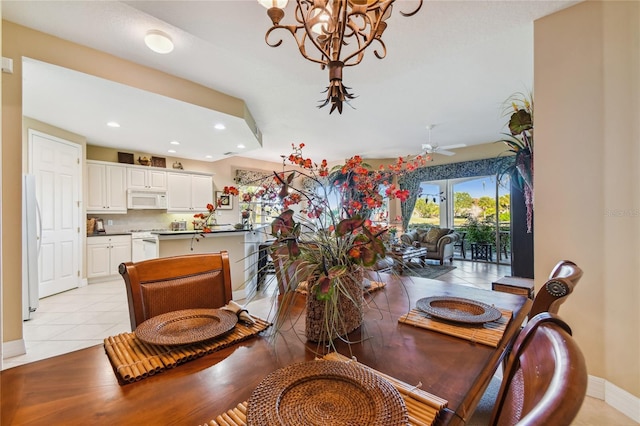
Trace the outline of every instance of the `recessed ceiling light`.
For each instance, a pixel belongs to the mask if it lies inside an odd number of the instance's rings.
[[[219,130],[223,130],[227,127],[225,125],[221,123],[216,123],[218,124],[215,124],[214,128]]]
[[[170,153],[176,153],[176,150],[170,149],[167,151]]]
[[[242,144],[238,144],[237,147],[237,148],[242,149],[246,148],[244,147],[246,146]]]
[[[180,142],[179,142],[175,140],[173,141],[171,141],[170,144],[173,145],[180,145]]]
[[[109,121],[111,122],[107,122],[107,126],[114,128],[119,128],[120,126],[120,124],[114,121]]]
[[[169,35],[161,31],[157,30],[150,30],[146,33],[144,41],[148,48],[157,53],[164,54],[170,53],[173,49],[174,45]]]
[[[210,159],[214,157],[211,155],[205,155],[205,158]]]

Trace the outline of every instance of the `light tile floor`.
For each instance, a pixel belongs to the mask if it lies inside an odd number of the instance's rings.
[[[40,300],[38,309],[32,315],[32,319],[24,322],[24,336],[27,353],[22,355],[2,360],[2,369],[8,368],[103,343],[105,337],[124,332],[131,331],[130,326],[126,294],[123,281],[121,280],[92,284],[52,296]]]
[[[32,315],[32,319],[24,323],[24,334],[27,350],[26,354],[2,360],[2,370],[102,343],[105,337],[131,331],[126,294],[123,281],[118,279],[113,281],[93,284],[42,299],[38,310]],[[436,279],[447,282],[470,285],[485,289],[491,289],[491,282],[500,277],[510,274],[510,266],[468,261],[454,260],[455,269]],[[635,426],[640,425],[600,400],[587,397],[582,409],[572,424],[579,426],[601,425],[616,426]]]

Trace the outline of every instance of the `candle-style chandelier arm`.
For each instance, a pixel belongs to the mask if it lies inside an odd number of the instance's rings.
[[[316,6],[313,1],[305,0],[296,0],[297,4],[294,15],[297,25],[281,25],[278,23],[274,24],[265,34],[265,43],[271,47],[277,47],[281,45],[284,40],[280,39],[276,43],[269,42],[269,38],[272,32],[276,30],[286,30],[291,34],[295,41],[300,52],[305,59],[320,64],[324,67],[332,61],[334,56],[339,57],[340,50],[334,51],[331,50],[331,34],[326,31],[324,26],[333,24],[331,21],[326,23],[322,21],[322,16],[330,16],[334,12],[323,6]],[[307,42],[313,43],[320,57],[314,57],[307,53],[306,46]],[[322,38],[322,43],[318,40],[318,35],[312,37],[315,25],[319,29],[326,38]]]
[[[320,64],[322,69],[329,67],[330,82],[327,92],[327,99],[320,107],[332,102],[331,112],[336,108],[341,114],[343,101],[354,98],[342,83],[342,68],[357,65],[363,60],[366,49],[375,42],[379,44],[372,52],[379,60],[386,57],[387,49],[382,37],[387,25],[386,20],[390,17],[393,4],[396,0],[295,0],[293,25],[281,25],[280,21],[284,18],[287,0],[257,0],[266,7],[273,26],[266,31],[265,42],[273,48],[282,45],[282,38],[273,43],[268,40],[275,30],[282,29],[288,31],[293,37],[302,56],[309,61]],[[412,11],[407,13],[400,11],[401,15],[408,17],[417,13],[421,8],[423,0],[418,0],[418,6]],[[309,51],[311,46],[315,47],[315,51]]]
[[[400,11],[399,13],[404,17],[410,17],[414,15],[420,10],[422,6],[423,0],[420,0],[419,3],[416,8],[412,11],[407,13]]]

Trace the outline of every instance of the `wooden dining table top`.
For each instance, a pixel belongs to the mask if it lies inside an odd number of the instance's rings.
[[[204,424],[241,402],[248,400],[254,388],[271,372],[296,362],[310,361],[326,353],[328,349],[304,338],[304,303],[298,301],[276,332],[273,326],[266,333],[130,384],[119,383],[102,344],[0,371],[1,387],[0,425],[147,424],[168,424],[195,425]],[[447,400],[449,405],[441,414],[436,424],[464,424],[470,417],[531,308],[531,301],[523,296],[485,290],[428,279],[381,274],[386,286],[366,296],[363,326],[349,335],[350,344],[337,340],[335,346],[337,351],[381,372]],[[414,307],[418,299],[430,296],[447,296],[467,298],[512,311],[513,315],[497,348],[397,322]],[[271,298],[251,302],[248,307],[251,314],[264,318],[273,310]],[[305,295],[297,295],[302,301]]]

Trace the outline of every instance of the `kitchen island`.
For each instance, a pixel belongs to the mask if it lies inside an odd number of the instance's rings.
[[[208,233],[193,230],[185,231],[159,231],[154,233],[158,235],[158,249],[159,257],[165,257],[197,253],[218,252],[225,249],[229,255],[231,272],[233,296],[234,300],[244,299],[256,291],[257,283],[258,247],[261,242],[265,240],[265,234],[266,228],[246,229],[236,229],[230,225],[219,225],[212,228],[212,232]]]

